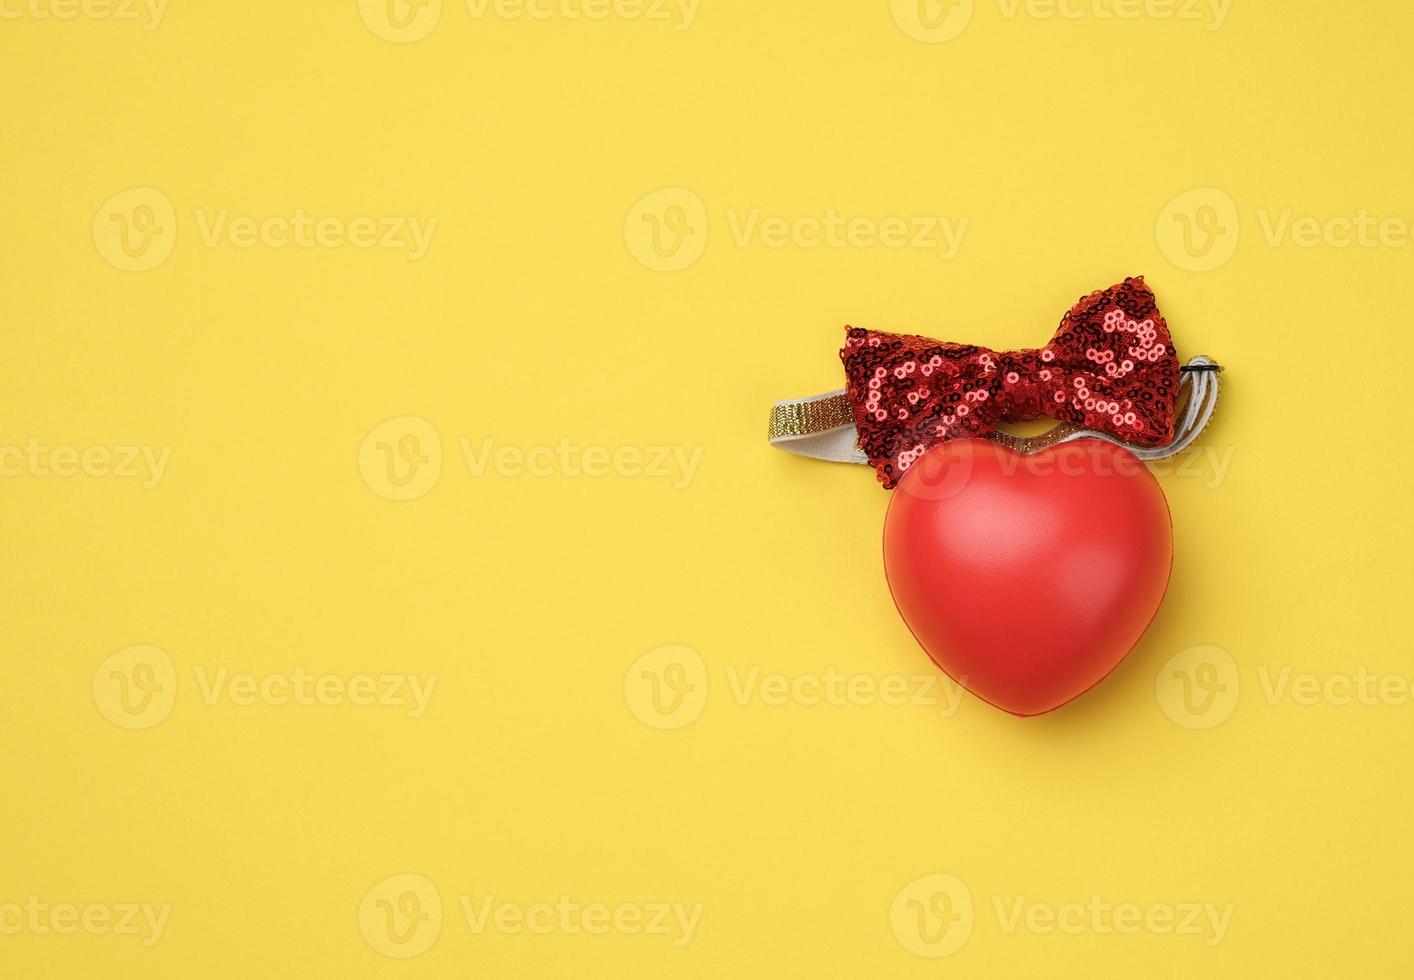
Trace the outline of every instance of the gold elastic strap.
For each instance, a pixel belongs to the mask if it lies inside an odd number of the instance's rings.
[[[769,436],[772,441],[782,437],[798,437],[821,433],[843,426],[854,425],[854,420],[849,400],[845,393],[837,392],[807,400],[777,403],[772,409]]]

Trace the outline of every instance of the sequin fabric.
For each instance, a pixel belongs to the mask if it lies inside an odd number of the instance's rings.
[[[886,488],[892,488],[915,461],[935,445],[956,438],[989,436],[998,424],[1048,416],[1143,446],[1161,446],[1173,438],[1180,371],[1171,337],[1151,291],[1140,276],[1081,298],[1063,318],[1054,338],[1044,348],[999,352],[982,347],[850,327],[841,354],[859,442]]]

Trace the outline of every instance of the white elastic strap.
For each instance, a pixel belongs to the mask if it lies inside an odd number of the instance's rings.
[[[1174,439],[1160,447],[1143,447],[1127,443],[1101,432],[1079,429],[1056,441],[1067,442],[1085,438],[1098,439],[1125,448],[1141,459],[1149,461],[1164,459],[1184,451],[1195,441],[1211,420],[1218,401],[1220,368],[1207,356],[1196,356],[1189,361],[1180,381],[1180,392],[1187,387],[1188,395],[1182,416],[1176,425]]]

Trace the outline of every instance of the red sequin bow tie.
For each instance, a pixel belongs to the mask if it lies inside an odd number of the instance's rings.
[[[1134,446],[1161,446],[1173,441],[1181,370],[1168,329],[1143,278],[1135,278],[1082,298],[1063,318],[1054,337],[1044,348],[997,352],[986,348],[850,327],[841,355],[847,379],[847,396],[861,449],[885,486],[892,488],[912,463],[930,448],[949,439],[991,436],[999,423],[1025,421],[1046,415]]]

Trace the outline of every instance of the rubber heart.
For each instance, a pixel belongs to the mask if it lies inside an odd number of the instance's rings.
[[[1164,597],[1172,563],[1172,523],[1161,487],[1143,463],[1124,449],[1098,440],[1077,440],[1024,456],[989,440],[953,440],[928,451],[909,468],[892,496],[884,527],[884,562],[890,588],[901,615],[927,653],[943,671],[977,696],[1015,715],[1030,716],[1054,710],[1096,685],[1122,661],[1148,628]]]

